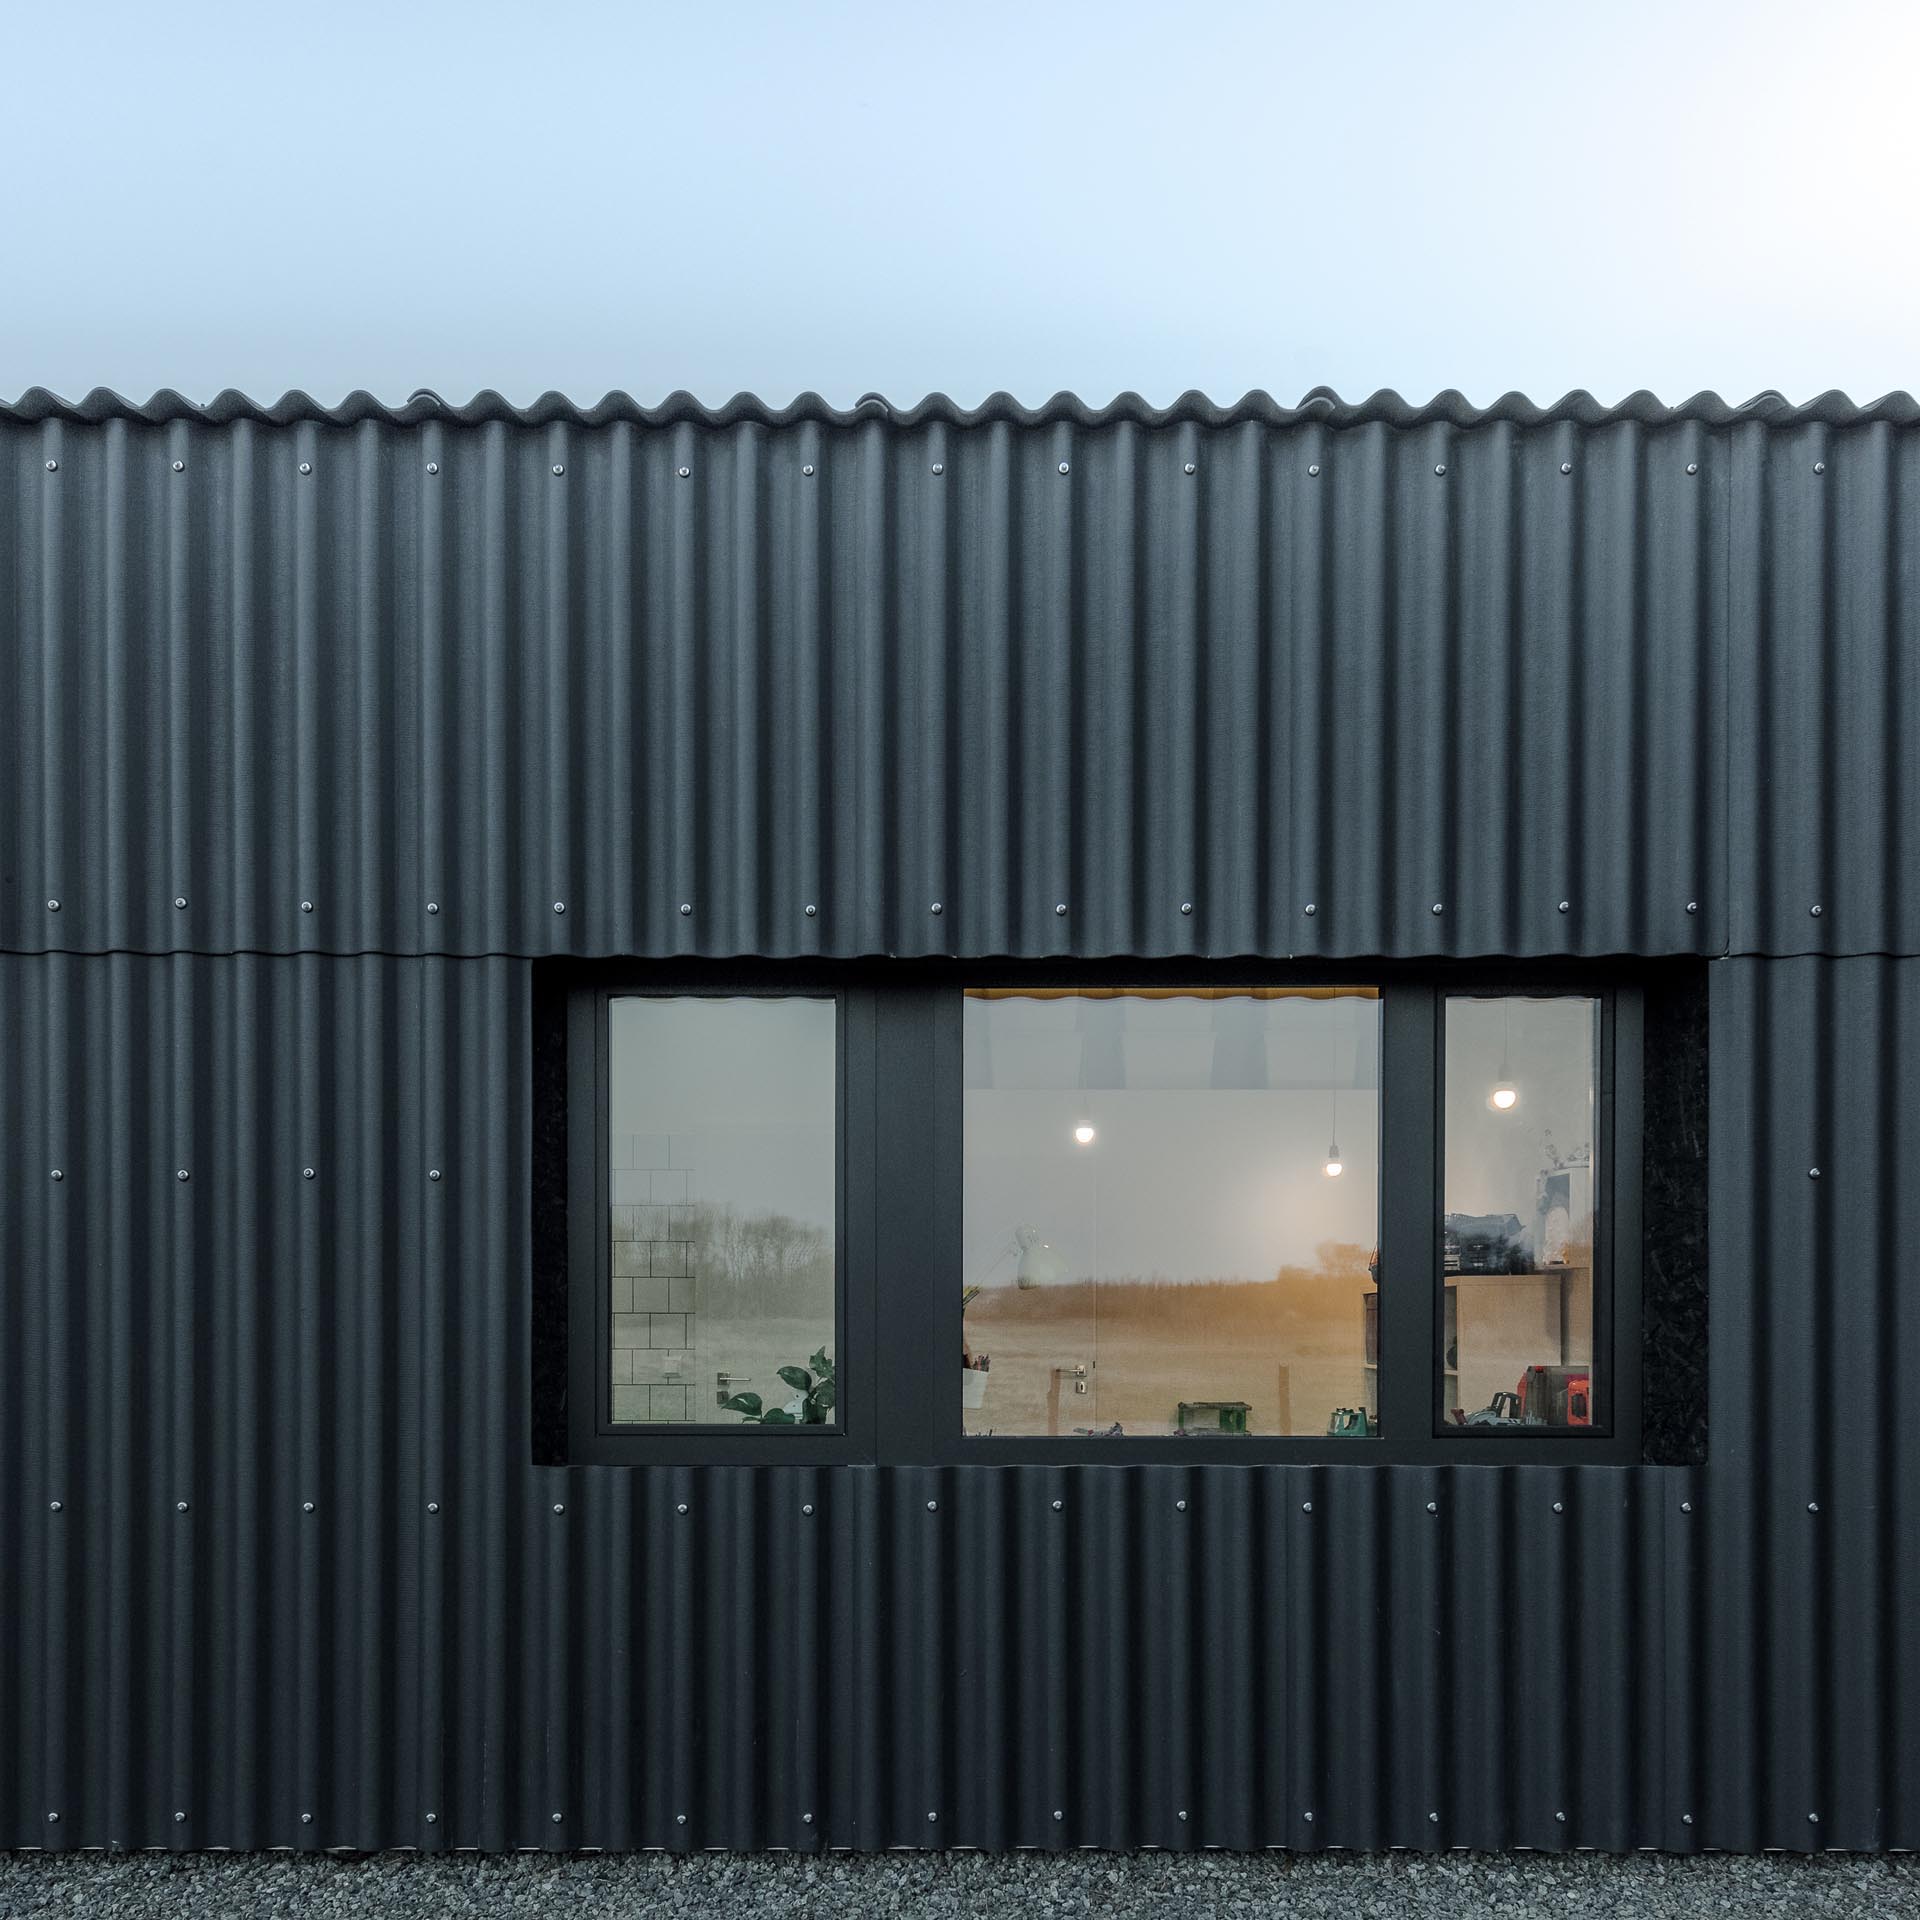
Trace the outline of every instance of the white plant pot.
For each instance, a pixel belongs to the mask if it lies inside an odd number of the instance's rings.
[[[962,1404],[964,1409],[978,1409],[984,1405],[989,1375],[984,1369],[963,1368]]]

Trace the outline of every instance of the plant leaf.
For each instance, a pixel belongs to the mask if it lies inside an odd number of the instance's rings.
[[[812,1376],[805,1369],[795,1366],[783,1366],[777,1369],[778,1376],[797,1391],[804,1394],[810,1390],[813,1384]]]
[[[749,1392],[743,1392],[732,1396],[723,1403],[724,1410],[736,1411],[752,1418],[760,1417],[763,1410],[763,1404],[759,1395]]]
[[[817,1350],[810,1358],[808,1363],[817,1377],[824,1380],[831,1380],[834,1375],[833,1363],[826,1353],[823,1345],[821,1349]]]
[[[835,1383],[830,1378],[821,1381],[814,1389],[809,1398],[809,1406],[820,1410],[819,1418],[836,1405]]]
[[[798,1424],[793,1415],[781,1408],[768,1410],[760,1416],[760,1423],[774,1426]]]

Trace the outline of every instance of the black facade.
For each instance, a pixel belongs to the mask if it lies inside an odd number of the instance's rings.
[[[1919,1445],[1903,1405],[1920,1346],[1899,1198],[1920,1141],[1920,800],[1916,406],[1399,402],[953,409],[442,405],[25,398],[0,415],[0,1846],[1900,1848],[1920,1844]],[[533,1274],[553,1207],[536,1183],[540,991],[573,961],[919,963],[949,959],[1573,963],[1705,973],[1706,1228],[1650,1173],[1646,1205],[1668,1285],[1644,1332],[1649,1366],[1683,1367],[1710,1250],[1709,1426],[1663,1425],[1647,1465],[537,1465]],[[1699,1052],[1663,1027],[1648,1122],[1698,1136]],[[1551,742],[1557,777],[1522,785],[1502,742]]]

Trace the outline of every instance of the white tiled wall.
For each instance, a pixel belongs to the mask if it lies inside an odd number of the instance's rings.
[[[610,1142],[611,1207],[612,1419],[621,1424],[695,1419],[695,1310],[697,1283],[692,1271],[692,1166],[697,1142],[694,1136],[614,1134]]]

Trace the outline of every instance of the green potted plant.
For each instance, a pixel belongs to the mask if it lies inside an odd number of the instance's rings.
[[[765,1407],[760,1395],[747,1391],[730,1396],[723,1404],[725,1409],[741,1413],[749,1422],[774,1426],[826,1424],[835,1404],[834,1367],[823,1346],[811,1356],[807,1366],[787,1365],[776,1369],[779,1378],[794,1391],[794,1397],[781,1406]]]

